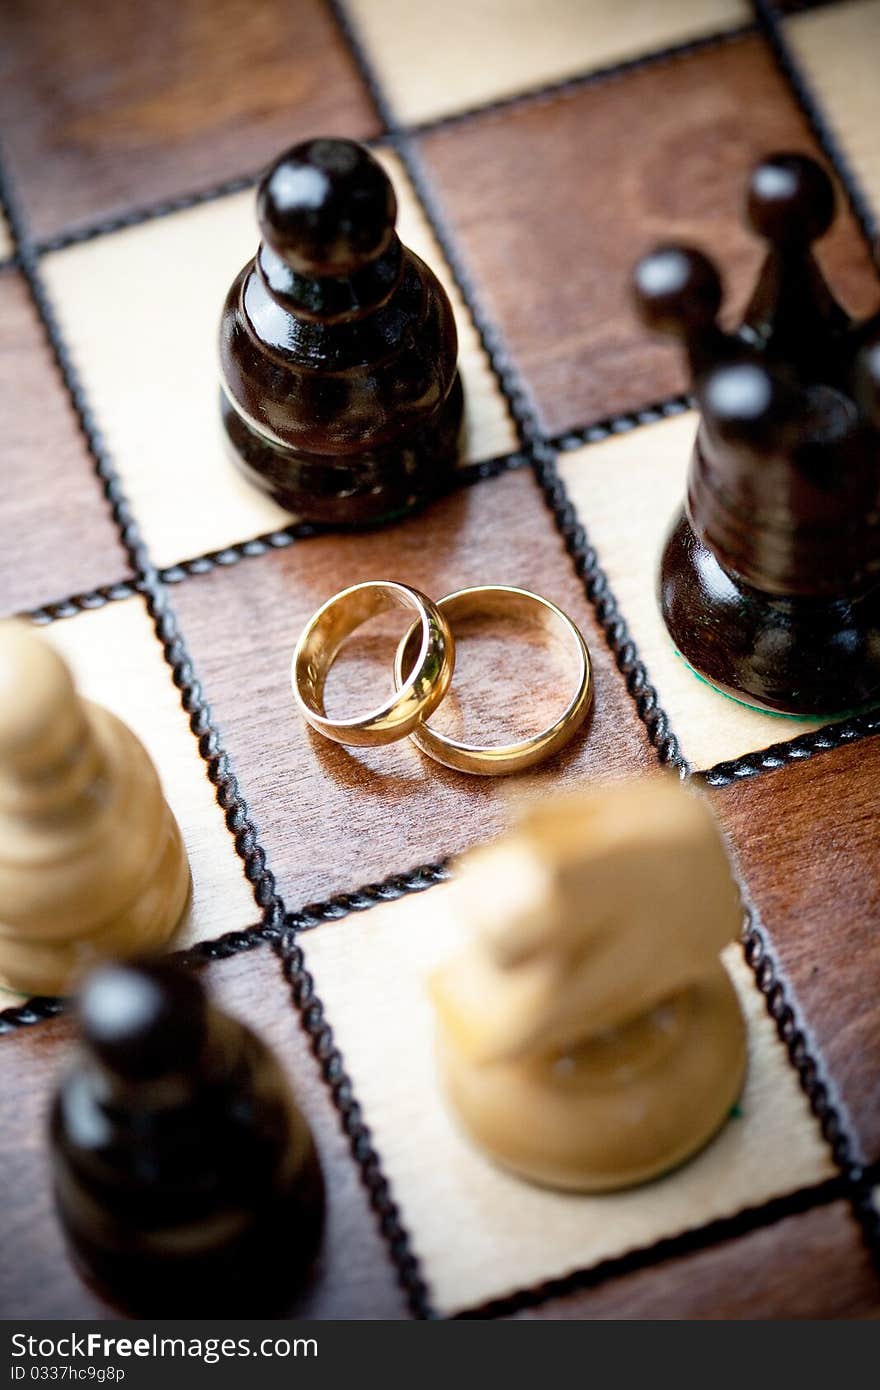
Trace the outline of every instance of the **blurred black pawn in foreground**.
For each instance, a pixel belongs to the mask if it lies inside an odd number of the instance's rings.
[[[685,507],[675,521],[660,564],[660,601],[665,622],[676,647],[699,673],[744,701],[775,710],[824,716],[880,701],[880,315],[856,324],[834,299],[810,248],[832,225],[835,198],[829,178],[819,164],[802,154],[778,154],[759,162],[749,181],[748,222],[769,248],[741,328],[728,335],[716,323],[723,295],[717,270],[700,252],[684,247],[660,247],[640,262],[634,274],[635,301],[647,326],[681,339],[688,358],[701,420],[690,466]]]
[[[86,983],[79,1005],[81,1048],[55,1099],[50,1123],[56,1205],[76,1262],[85,1279],[110,1302],[137,1316],[275,1316],[286,1310],[318,1249],[323,1222],[324,1186],[314,1143],[274,1056],[248,1028],[211,1005],[195,976],[165,963],[105,966]]]
[[[256,208],[263,242],[229,289],[221,320],[222,416],[235,461],[250,481],[304,521],[342,525],[366,525],[394,519],[442,489],[458,461],[463,413],[462,387],[457,367],[457,335],[450,302],[435,275],[396,235],[396,197],[386,172],[365,148],[347,139],[316,139],[294,147],[279,158],[260,184]]]

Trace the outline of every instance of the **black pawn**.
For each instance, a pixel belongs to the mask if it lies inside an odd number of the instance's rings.
[[[221,320],[222,416],[236,461],[249,479],[289,511],[310,522],[361,526],[394,519],[442,489],[458,461],[464,400],[457,365],[457,336],[449,299],[431,270],[400,242],[395,230],[396,198],[386,172],[364,147],[349,140],[319,139],[298,145],[279,158],[261,183],[256,204],[263,243],[230,288]]]
[[[324,1184],[311,1135],[273,1055],[247,1027],[211,1006],[195,976],[163,964],[105,966],[87,982],[80,1002],[81,1051],[57,1093],[50,1120],[56,1204],[74,1257],[85,1278],[110,1302],[137,1316],[160,1317],[269,1315],[284,1311],[317,1251],[323,1222]]]

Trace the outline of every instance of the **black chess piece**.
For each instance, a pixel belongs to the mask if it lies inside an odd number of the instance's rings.
[[[449,299],[429,267],[401,243],[395,231],[396,199],[386,172],[363,146],[345,139],[317,139],[296,146],[280,157],[260,184],[256,210],[263,239],[256,256],[236,278],[227,297],[221,321],[222,416],[235,461],[249,479],[289,511],[308,522],[363,526],[393,519],[442,490],[459,459],[464,398],[457,364],[457,335]]]
[[[137,1316],[267,1316],[283,1312],[305,1276],[319,1244],[324,1210],[323,1180],[312,1137],[273,1055],[246,1026],[212,1006],[195,976],[164,963],[105,966],[86,983],[80,1002],[81,1049],[54,1100],[50,1128],[56,1205],[76,1262],[84,1276],[108,1301]]]
[[[752,173],[747,197],[750,225],[768,242],[768,251],[741,328],[728,335],[716,324],[722,289],[716,270],[701,253],[686,247],[660,247],[637,265],[633,280],[637,307],[648,326],[680,338],[688,356],[701,419],[689,469],[686,501],[663,551],[659,582],[661,610],[675,646],[697,671],[730,694],[759,707],[806,715],[833,715],[880,701],[880,315],[857,325],[835,300],[810,249],[834,219],[834,188],[821,166],[803,154],[779,154],[764,159]]]

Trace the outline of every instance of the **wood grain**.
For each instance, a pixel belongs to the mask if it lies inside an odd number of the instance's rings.
[[[267,0],[256,6],[245,0],[148,0],[86,0],[73,6],[62,0],[19,0],[0,9],[0,110],[8,159],[35,234],[42,237],[201,189],[260,168],[285,147],[313,134],[369,136],[378,126],[371,103],[328,12],[320,0]]]
[[[880,738],[871,738],[712,793],[712,800],[729,834],[752,898],[834,1085],[839,1089],[868,1161],[880,1159],[880,937],[876,928],[880,909],[880,857],[877,852],[877,827],[880,810]]]
[[[5,614],[30,608],[124,578],[130,570],[84,443],[22,278],[10,269],[0,275],[0,427],[4,451],[3,486],[0,496],[0,527],[3,537],[0,562],[0,611]]]
[[[597,1263],[833,1175],[832,1161],[738,946],[728,947],[723,958],[739,993],[747,1023],[749,1052],[746,1085],[736,1111],[711,1144],[684,1166],[651,1183],[613,1194],[586,1196],[538,1188],[496,1168],[457,1128],[442,1098],[436,1069],[432,1012],[426,994],[426,977],[441,959],[454,953],[463,935],[449,887],[438,887],[419,897],[411,897],[317,929],[302,938],[308,967],[335,1026],[341,1047],[439,1310],[455,1312]],[[406,1066],[388,1065],[403,1049]]]
[[[683,754],[695,768],[706,769],[717,763],[800,736],[824,721],[765,713],[725,696],[696,674],[676,651],[664,623],[656,595],[661,553],[672,523],[685,499],[687,468],[697,424],[696,414],[691,412],[560,455],[559,472],[599,558]]]
[[[521,91],[535,88],[750,21],[751,16],[745,0],[664,0],[662,6],[643,0],[621,6],[613,0],[547,0],[539,5],[530,0],[445,0],[441,25],[432,6],[412,5],[406,0],[349,0],[349,7],[399,119],[409,123],[428,120]]]
[[[880,1285],[848,1203],[842,1201],[801,1213],[712,1248],[612,1280],[594,1289],[558,1298],[515,1315],[521,1320],[644,1319],[730,1320],[803,1319],[863,1319],[880,1317]],[[821,1280],[809,1275],[821,1269]]]
[[[803,69],[849,165],[876,212],[880,206],[880,98],[877,81],[877,59],[880,52],[880,0],[850,0],[844,3],[789,18],[784,24],[784,33]]]
[[[461,491],[399,526],[369,534],[316,538],[186,583],[175,591],[175,607],[274,871],[291,910],[460,850],[493,834],[504,824],[507,800],[529,786],[544,789],[575,785],[586,778],[618,776],[652,764],[654,755],[532,478],[522,471]],[[309,730],[295,710],[290,687],[290,659],[297,635],[312,612],[342,586],[377,577],[403,580],[438,598],[470,583],[509,583],[536,590],[557,602],[581,626],[592,652],[596,693],[593,720],[570,746],[534,773],[501,780],[452,772],[423,757],[408,740],[380,749],[343,749]],[[453,691],[436,717],[452,721],[462,736],[496,743],[551,723],[570,675],[553,650],[534,641],[534,633],[492,620],[487,628],[460,633]],[[407,625],[401,613],[399,627],[380,627],[373,643],[366,632],[330,674],[328,707],[352,713],[385,699],[396,640]]]
[[[228,445],[220,423],[217,341],[220,312],[227,290],[241,266],[253,256],[259,239],[252,190],[47,257],[43,264],[67,340],[155,563],[166,566],[287,526],[290,516],[242,478],[228,456]],[[433,267],[449,291],[459,333],[459,358],[466,396],[466,461],[476,461],[511,452],[516,446],[515,430],[475,329],[401,165],[393,156],[381,156],[398,192],[400,237]],[[118,303],[126,303],[126,350],[119,351]],[[169,333],[169,305],[173,305],[184,331]]]
[[[154,632],[144,601],[140,597],[119,601],[52,624],[42,631],[69,661],[79,692],[112,710],[136,733],[154,761],[166,796],[181,829],[193,878],[191,902],[177,931],[168,944],[169,949],[182,949],[200,940],[216,938],[229,931],[242,931],[259,923],[261,915],[216,797],[168,666]],[[19,996],[0,990],[0,1009],[21,1001]]]
[[[306,1292],[291,1311],[292,1316],[314,1318],[398,1318],[406,1315],[391,1265],[324,1084],[301,1030],[276,958],[266,946],[205,969],[202,977],[221,1005],[247,1022],[277,1051],[315,1136],[327,1182],[328,1212],[322,1251]],[[4,1257],[0,1265],[0,1315],[7,1318],[99,1318],[115,1316],[80,1283],[66,1255],[52,1206],[44,1132],[45,1118],[56,1076],[68,1061],[73,1043],[71,1020],[64,1018],[15,1033],[0,1041],[0,1163],[16,1199],[4,1207]]]
[[[652,402],[683,389],[686,380],[674,349],[651,338],[638,323],[628,301],[628,277],[637,258],[660,240],[693,243],[717,257],[729,290],[728,313],[741,311],[762,256],[760,243],[742,226],[745,179],[752,164],[770,149],[795,149],[817,154],[816,146],[763,40],[747,38],[537,103],[491,115],[422,138],[420,144],[489,311],[499,323],[547,428],[554,432]],[[820,248],[820,257],[845,301],[854,311],[867,312],[877,303],[877,283],[850,213],[841,211],[837,226]]]

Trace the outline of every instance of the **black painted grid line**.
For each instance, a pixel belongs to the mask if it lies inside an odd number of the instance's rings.
[[[577,73],[568,77],[492,99],[437,117],[414,123],[390,123],[393,127],[413,138],[468,124],[472,121],[567,99],[585,89],[606,85],[653,67],[688,59],[703,52],[741,41],[754,35],[757,27],[754,21],[700,35]],[[360,40],[366,53],[368,46]]]
[[[717,1219],[628,1253],[579,1270],[564,1278],[521,1290],[475,1309],[462,1311],[456,1317],[501,1316],[581,1288],[590,1287],[683,1252],[720,1243],[836,1197],[847,1197],[880,1273],[876,1244],[880,1220],[871,1199],[877,1165],[867,1170],[833,1086],[833,1080],[809,1031],[790,984],[783,980],[766,931],[749,899],[733,847],[728,845],[729,858],[735,866],[744,915],[742,952],[811,1109],[839,1175],[815,1187],[785,1194],[722,1219]],[[341,894],[319,905],[306,907],[289,923],[297,932],[306,931],[444,882],[453,877],[452,860],[447,858],[350,894]],[[805,1193],[827,1194],[799,1205]]]
[[[256,923],[250,927],[228,932],[220,937],[167,953],[167,958],[187,967],[197,968],[217,960],[223,960],[258,948],[277,938],[278,931]],[[34,996],[0,1010],[0,1037],[9,1034],[22,1027],[31,1026],[65,1012],[72,1001],[70,997],[48,996]]]
[[[473,105],[433,120],[412,124],[406,128],[411,135],[424,134],[467,123],[476,118],[566,97],[586,87],[603,84],[649,67],[688,57],[698,52],[749,37],[757,30],[754,21],[703,35],[597,68],[590,68],[566,78]],[[261,167],[179,195],[136,206],[80,226],[62,230],[33,244],[35,251],[42,256],[199,206],[254,187],[262,175]],[[382,147],[389,139],[387,129],[363,142],[370,148]]]
[[[675,1257],[721,1245],[806,1210],[846,1197],[880,1276],[880,1217],[871,1199],[877,1165],[866,1168],[825,1065],[809,1032],[789,983],[782,978],[765,929],[747,895],[738,865],[737,876],[744,912],[742,943],[744,957],[767,1009],[834,1162],[839,1175],[822,1183],[789,1192],[682,1232],[539,1285],[521,1289],[502,1298],[456,1315],[460,1318],[505,1316],[578,1291],[590,1288]],[[736,855],[729,845],[730,861],[736,865]]]
[[[764,749],[742,755],[736,759],[720,762],[711,768],[694,773],[695,779],[714,788],[724,788],[736,782],[774,771],[788,764],[806,760],[818,754],[877,735],[880,731],[880,709],[874,709],[843,720],[769,746]]]
[[[756,19],[801,111],[843,188],[875,267],[880,268],[880,246],[876,216],[832,130],[832,126],[786,38],[782,21],[769,0],[752,0]],[[880,1215],[872,1199],[871,1182],[860,1165],[856,1146],[848,1134],[842,1131],[836,1142],[842,1146],[841,1168],[847,1176],[854,1211],[875,1265],[880,1273]],[[874,732],[877,727],[875,715],[865,717]],[[826,1122],[833,1127],[837,1124],[833,1116]],[[825,1133],[826,1120],[820,1116]],[[772,1001],[768,993],[768,1007]]]
[[[561,1277],[519,1290],[456,1314],[456,1320],[465,1320],[507,1317],[525,1310],[537,1308],[550,1301],[595,1288],[631,1274],[655,1267],[664,1262],[726,1245],[746,1235],[768,1228],[789,1217],[812,1211],[845,1197],[844,1179],[838,1177],[807,1188],[802,1188],[733,1214],[658,1240],[649,1246],[640,1247]]]
[[[661,764],[677,768],[682,776],[689,770],[621,613],[596,554],[559,478],[555,464],[556,450],[542,431],[528,391],[498,329],[483,309],[475,284],[463,260],[415,146],[404,128],[395,127],[393,113],[342,0],[328,0],[366,85],[374,99],[392,145],[403,164],[471,318],[502,394],[506,399],[525,453],[594,611]]]
[[[830,738],[826,730],[790,741],[790,749],[784,744],[749,754],[697,774],[714,786],[780,766],[785,759],[792,760],[835,746],[838,739]],[[227,566],[242,558],[259,555],[319,532],[319,528],[304,526],[273,533],[184,562],[160,572],[160,577],[167,583],[177,583],[187,576],[210,572],[216,566]],[[572,449],[685,410],[691,402],[685,395],[670,398],[630,415],[617,416],[571,431],[550,441],[553,448]],[[138,586],[122,583],[44,606],[30,615],[34,621],[45,622],[74,615],[82,609],[99,606],[102,602],[130,596]],[[467,482],[475,481],[528,461],[521,453],[471,466],[462,472]],[[870,721],[859,731],[850,724],[840,725],[839,742],[848,741],[875,731]],[[386,140],[392,138],[385,134],[377,139]]]
[[[810,82],[786,37],[783,18],[767,0],[752,0],[757,21],[800,109],[843,189],[874,265],[880,272],[880,226],[877,215],[854,172],[820,100],[813,90]],[[808,5],[803,8],[816,8]]]
[[[450,857],[390,875],[382,880],[362,885],[350,891],[338,893],[323,901],[307,904],[297,911],[286,911],[283,920],[284,929],[293,932],[312,930],[326,922],[337,921],[351,914],[363,912],[375,906],[395,901],[407,895],[424,891],[450,878]],[[166,954],[183,965],[197,965],[225,959],[279,939],[280,929],[277,924],[265,925],[259,922]],[[32,996],[0,1011],[0,1036],[57,1015],[67,1006],[65,999],[55,996]]]
[[[404,127],[410,135],[421,135],[468,123],[474,119],[561,98],[587,87],[602,84],[660,64],[688,57],[701,51],[746,38],[755,33],[758,20],[654,50],[598,68],[591,68],[567,78],[474,105],[438,118]],[[34,241],[34,251],[41,256],[188,210],[255,187],[264,171],[260,169],[247,171],[202,188],[134,207],[81,226],[62,230],[50,237]],[[789,15],[827,7],[838,0],[802,0],[789,10]],[[371,149],[388,143],[388,132],[384,131],[364,141]],[[17,261],[13,255],[0,260],[0,271]]]
[[[839,1102],[833,1074],[821,1061],[792,995],[791,985],[782,977],[767,931],[753,906],[746,901],[745,958],[764,997],[768,1013],[776,1025],[778,1035],[798,1076],[803,1090],[846,1187],[846,1192],[876,1272],[880,1279],[880,1215],[872,1202],[872,1186],[858,1143]]]
[[[319,1000],[302,983],[309,978],[302,965],[302,950],[288,945],[295,934],[285,926],[285,910],[227,753],[223,748],[208,705],[156,567],[151,560],[67,348],[41,274],[39,261],[4,161],[0,155],[0,195],[28,288],[87,445],[124,547],[144,595],[168,665],[212,784],[259,908],[263,909],[261,932],[274,943],[282,972],[291,984],[294,1002],[319,1063],[371,1200],[391,1260],[414,1316],[431,1316],[429,1295],[379,1158],[372,1143]]]
[[[43,604],[37,608],[23,611],[15,615],[41,627],[48,626],[54,622],[76,617],[79,613],[98,609],[112,602],[122,602],[143,592],[136,578],[120,580]]]
[[[406,130],[396,126],[392,109],[343,0],[327,0],[374,100],[392,145],[402,161],[475,326],[499,386],[505,396],[536,477],[593,607],[662,764],[676,767],[683,778],[691,774],[653,687],[583,526],[556,470],[556,451],[541,430],[529,391],[506,347],[500,330],[484,311],[477,291],[416,149]],[[805,1093],[844,1180],[849,1198],[875,1264],[880,1272],[880,1219],[865,1191],[855,1143],[830,1097],[772,958],[765,935],[751,914],[746,939],[746,957]]]
[[[578,439],[575,443],[571,443],[567,445],[562,444],[562,447],[576,447],[581,442],[591,442],[587,440],[582,441]],[[348,911],[355,910],[362,910],[361,906],[353,906],[343,909]],[[298,929],[304,929],[307,924],[304,921]],[[414,888],[410,889],[406,888],[402,891],[419,891]],[[326,1033],[322,1033],[322,1039],[326,1040]],[[312,909],[306,909],[305,914],[309,913]],[[429,882],[423,885],[424,887],[430,886]],[[359,895],[349,895],[352,897],[356,897]],[[338,911],[333,914],[335,915],[339,915]],[[207,943],[205,944],[209,945],[212,943]]]

